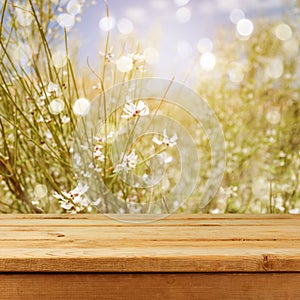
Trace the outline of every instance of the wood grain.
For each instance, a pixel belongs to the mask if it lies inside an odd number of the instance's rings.
[[[223,215],[219,216],[209,215],[172,215],[156,222],[150,222],[152,217],[143,215],[125,216],[123,222],[119,222],[113,219],[119,216],[87,215],[1,215],[0,220],[0,272],[75,272],[79,273],[92,272],[143,272],[250,272],[300,272],[300,216],[290,215]]]
[[[79,274],[29,274],[20,274],[0,275],[0,294],[1,300],[30,300],[34,299],[53,300],[58,300],[73,299],[71,300],[94,299],[108,300],[117,299],[128,299],[133,300],[137,299],[150,300],[174,299],[191,300],[211,299],[215,300],[266,299],[270,300],[275,299],[300,299],[300,291],[299,287],[300,277],[300,273],[246,273],[242,274],[230,273],[195,273],[159,274],[155,273],[151,274]]]

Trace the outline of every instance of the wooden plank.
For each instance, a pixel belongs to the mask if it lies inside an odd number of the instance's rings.
[[[118,221],[119,216],[108,217],[100,214],[86,215],[82,214],[78,215],[60,214],[62,215],[45,215],[9,214],[7,215],[1,215],[0,222],[0,226],[30,226],[34,225],[51,227],[52,226],[60,226],[58,225],[71,226],[105,226],[110,225],[124,227],[124,226],[131,227],[139,225],[147,227],[151,227],[158,222],[153,222],[153,217],[145,215],[123,215],[119,218],[123,218],[124,222]],[[189,215],[184,215],[178,214],[176,215],[171,215],[158,221],[161,227],[180,226],[184,227],[189,226],[225,226],[229,225],[234,226],[258,226],[262,225],[269,226],[280,226],[285,225],[300,226],[300,222],[296,222],[299,219],[297,215],[263,215],[263,217],[260,215],[203,215],[199,214]],[[77,223],[69,223],[71,219],[76,219]],[[277,221],[272,223],[271,220]],[[135,221],[137,223],[131,223]]]
[[[0,274],[0,290],[1,300],[10,300],[14,299],[25,300],[39,299],[50,300],[54,299],[58,300],[73,299],[101,299],[105,300],[114,299],[152,299],[187,299],[191,300],[212,299],[216,300],[221,299],[266,299],[270,300],[275,299],[300,299],[300,273],[275,273],[271,274],[261,273],[244,274],[224,273],[213,273],[209,274],[197,273],[191,274],[187,273],[171,274],[130,274],[125,274],[33,274]]]
[[[102,215],[80,215],[76,216],[62,215],[5,215],[0,217],[0,272],[300,272],[300,216],[290,215],[223,215],[219,216],[203,215],[172,215],[160,221],[148,223],[130,224],[129,220],[138,220],[151,219],[151,216],[126,216],[128,223],[122,223]]]
[[[262,221],[267,220],[291,220],[299,218],[297,214],[229,214],[182,214],[177,214],[166,215],[136,214],[110,214],[106,215],[102,214],[76,214],[78,215],[70,214],[1,214],[1,220],[33,220],[31,219],[40,220],[64,220],[68,219],[85,220],[100,220],[109,222],[113,222],[119,219],[129,220],[130,221],[137,220],[139,221],[144,220],[153,221],[153,219],[158,219],[160,223],[165,221],[169,222],[173,220],[178,221],[182,221],[186,222],[195,220],[197,221],[206,220],[204,221],[213,220],[225,220],[223,221],[240,220],[247,222],[253,220]]]
[[[7,214],[5,215],[1,215],[0,224],[9,226],[16,224],[21,224],[26,226],[27,222],[38,224],[51,226],[51,223],[55,224],[68,224],[70,219],[81,220],[80,224],[85,225],[95,224],[95,221],[99,226],[99,220],[104,225],[111,224],[115,226],[137,226],[135,225],[151,226],[156,223],[155,219],[158,216],[146,215],[111,215],[93,214],[89,215],[81,214],[77,215],[63,214],[58,215],[30,214]],[[221,226],[229,224],[238,226],[243,225],[251,225],[256,226],[260,224],[272,225],[271,220],[275,220],[277,225],[292,223],[300,227],[300,224],[294,221],[299,219],[298,215],[289,215],[285,214],[277,215],[272,214],[260,215],[230,214],[222,215],[186,214],[176,214],[163,217],[162,215],[159,221],[160,226],[172,226],[180,224],[183,226],[187,226],[191,225],[196,226],[212,226],[219,225]]]
[[[244,226],[241,228],[234,227],[230,225],[221,227],[217,226],[212,226],[208,227],[202,226],[195,226],[183,227],[179,225],[171,228],[154,225],[151,227],[131,227],[99,226],[96,225],[87,227],[74,226],[64,227],[66,226],[37,227],[33,226],[24,228],[17,226],[1,229],[0,242],[27,241],[44,240],[61,242],[66,240],[66,236],[74,241],[80,241],[82,238],[86,244],[89,240],[93,245],[102,244],[106,241],[119,240],[147,242],[148,241],[161,241],[183,243],[187,244],[191,241],[196,243],[200,241],[248,241],[293,241],[298,244],[300,241],[300,227],[292,226],[285,226],[275,228],[272,226],[258,226],[254,229],[253,226]],[[175,235],[173,230],[178,230]]]

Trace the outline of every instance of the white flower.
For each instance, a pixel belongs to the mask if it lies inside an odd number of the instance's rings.
[[[74,189],[67,193],[63,192],[62,194],[65,196],[73,199],[74,203],[78,203],[83,194],[87,192],[89,188],[89,186],[87,184],[83,185],[82,184],[80,181],[77,186]]]
[[[106,138],[98,137],[94,137],[95,142],[96,140],[96,145],[94,147],[93,153],[93,157],[97,160],[104,163],[105,157],[101,149],[103,148],[102,143],[105,142]]]
[[[100,145],[98,145],[94,147],[94,150],[93,155],[96,160],[103,162],[105,158],[105,157],[102,151],[101,150],[102,146]]]
[[[105,142],[106,139],[103,137],[101,137],[95,136],[94,139],[97,143],[101,143]]]
[[[145,56],[140,54],[131,54],[130,56],[132,59],[134,64],[135,63],[144,63],[145,61]]]
[[[135,153],[135,152],[134,148],[130,154],[126,154],[124,155],[121,163],[116,166],[113,172],[116,173],[120,173],[118,172],[124,171],[128,173],[129,170],[131,169],[135,169],[136,167],[138,157]]]
[[[124,114],[120,117],[126,119],[130,119],[137,116],[144,116],[149,115],[149,109],[148,107],[143,101],[139,100],[137,104],[137,105],[133,103],[129,103],[125,104],[125,106],[123,110]]]
[[[60,202],[61,207],[66,210],[67,210],[67,211],[72,209],[74,206],[74,204],[73,204],[66,199],[62,199]]]
[[[46,105],[44,100],[52,96],[58,96],[59,94],[59,85],[52,82],[49,82],[47,89],[48,90],[41,90],[41,96],[38,98],[37,103],[39,107]]]
[[[65,124],[69,122],[70,122],[70,118],[66,116],[63,116],[61,119],[62,123]]]
[[[116,63],[117,68],[120,72],[125,73],[131,71],[133,67],[133,59],[131,57],[127,56],[123,56],[117,60]]]
[[[102,168],[97,167],[95,164],[91,163],[89,165],[89,169],[92,169],[96,172],[100,173],[102,170]]]
[[[45,132],[45,138],[48,139],[48,140],[53,138],[53,135],[52,134],[49,130]]]
[[[48,97],[44,95],[40,97],[36,100],[38,101],[36,102],[38,107],[42,107],[45,106],[45,99]],[[47,92],[46,94],[48,94]]]
[[[289,209],[289,214],[299,214],[299,210],[300,212],[299,208],[292,208],[294,209]]]
[[[82,160],[80,154],[76,152],[73,157],[73,158],[75,161],[76,166],[81,166],[82,164]]]
[[[221,187],[220,190],[220,198],[222,201],[226,201],[228,199],[233,197],[237,197],[238,195],[238,187],[236,186],[230,186],[226,188]]]
[[[56,192],[55,192],[53,196],[58,199],[60,204],[62,208],[68,211],[70,211],[74,213],[79,212],[83,210],[89,206],[89,202],[87,198],[83,195],[87,192],[89,188],[88,184],[82,185],[82,183],[78,183],[78,184],[74,189],[69,192],[63,192],[60,194]]]
[[[81,149],[86,151],[87,149],[88,151],[89,147],[88,145],[80,145],[80,147]]]
[[[173,157],[166,154],[168,153],[165,152],[163,152],[159,154],[156,156],[163,160],[164,163],[167,164],[171,163],[173,161]]]
[[[109,52],[105,53],[101,51],[99,51],[99,54],[104,57],[107,62],[112,62],[112,60],[114,56],[113,52],[112,54],[113,48],[111,48]]]
[[[166,133],[166,129],[165,128],[163,134],[163,138],[164,139],[160,140],[156,137],[153,137],[152,141],[157,144],[160,145],[164,145],[168,147],[173,147],[177,144],[176,142],[178,139],[177,135],[175,134],[170,138],[168,137]]]
[[[48,85],[48,93],[57,93],[59,89],[59,85],[52,82],[51,81]]]
[[[214,208],[216,209],[213,209],[209,212],[212,214],[219,214],[221,212],[219,208]]]

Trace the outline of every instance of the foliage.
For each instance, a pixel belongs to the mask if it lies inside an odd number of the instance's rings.
[[[200,74],[199,93],[207,99],[219,118],[222,125],[226,140],[227,164],[223,186],[223,190],[210,208],[216,212],[268,213],[299,212],[299,170],[300,162],[299,135],[300,131],[299,70],[298,52],[299,48],[299,35],[298,28],[292,24],[287,25],[292,28],[293,36],[285,40],[280,40],[275,33],[277,28],[282,22],[275,21],[257,20],[255,24],[257,29],[249,39],[241,40],[227,33],[220,37],[216,52],[219,62],[218,66],[210,76],[206,74]],[[225,35],[228,40],[224,48]],[[213,85],[208,83],[213,80]]]
[[[176,146],[182,137],[175,132],[167,132],[162,124],[159,134],[145,135],[132,144],[134,133],[142,122],[149,122],[149,126],[162,111],[169,116],[176,114],[181,117],[181,123],[190,131],[199,150],[201,165],[199,186],[191,197],[179,208],[178,212],[291,213],[299,211],[300,124],[299,63],[297,58],[299,51],[299,34],[296,24],[286,21],[284,25],[291,29],[292,35],[288,38],[276,35],[276,29],[282,23],[273,21],[255,20],[255,32],[247,38],[239,38],[230,30],[221,31],[215,46],[216,67],[197,68],[197,90],[202,97],[206,98],[222,125],[226,141],[227,163],[222,189],[206,208],[200,208],[197,200],[201,197],[201,188],[211,174],[209,141],[201,127],[188,119],[184,112],[170,107],[164,101],[164,94],[154,105],[151,101],[134,99],[129,95],[118,94],[114,100],[105,98],[106,91],[114,85],[138,78],[151,75],[151,62],[157,54],[153,48],[143,49],[141,43],[129,38],[116,45],[111,45],[109,29],[100,54],[101,70],[98,74],[88,62],[89,73],[85,74],[79,65],[74,44],[68,41],[68,33],[83,8],[89,6],[82,1],[76,2],[77,6],[67,8],[70,14],[60,13],[61,1],[5,1],[2,5],[0,36],[0,140],[0,211],[5,213],[16,212],[91,212],[107,212],[112,210],[119,213],[169,212],[165,197],[180,175],[179,158]],[[101,98],[102,124],[99,131],[88,133],[84,143],[78,135],[78,126],[90,109],[95,109],[90,102],[97,96]],[[133,172],[146,182],[151,179],[151,171],[160,172],[162,160],[167,165],[165,180],[161,181],[156,190],[128,184]],[[100,184],[105,185],[120,202],[116,210]],[[106,115],[107,108],[113,104],[116,108],[111,115]],[[124,148],[114,148],[114,142],[117,138]],[[153,202],[160,202],[160,208],[153,210]],[[77,169],[83,163],[89,169]],[[139,87],[133,87],[133,94],[137,93]],[[101,193],[92,186],[100,187]]]

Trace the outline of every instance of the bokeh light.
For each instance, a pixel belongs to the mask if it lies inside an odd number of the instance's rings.
[[[299,43],[297,39],[295,37],[283,42],[283,48],[285,52],[288,56],[292,57],[298,54],[299,48]]]
[[[76,16],[76,15],[81,13],[82,6],[81,5],[78,0],[72,0],[68,2],[66,9],[69,14]]]
[[[133,32],[134,28],[132,21],[126,18],[121,18],[123,19],[118,20],[117,25],[118,30],[121,34],[126,35],[127,35]]]
[[[100,19],[99,24],[99,28],[103,31],[107,32],[111,30],[115,27],[116,22],[115,18],[114,18],[110,16],[108,17],[104,17]]]
[[[66,52],[59,51],[57,51],[53,53],[52,57],[53,63],[56,68],[63,68],[67,63],[67,57],[65,53]]]
[[[243,81],[244,77],[244,73],[242,67],[237,63],[232,63],[228,72],[228,75],[231,82],[235,83],[239,83]]]
[[[16,7],[16,11],[15,9],[16,14],[16,18],[18,23],[22,26],[27,26],[31,25],[32,22],[34,18],[32,14],[30,12],[30,8],[24,7]]]
[[[272,58],[274,59],[270,59],[270,61],[267,67],[266,72],[267,76],[271,77],[269,78],[277,79],[281,77],[283,73],[284,67],[283,68],[283,63],[281,58]]]
[[[75,23],[75,19],[74,15],[69,14],[65,13],[61,13],[63,14],[58,15],[57,20],[58,24],[62,27],[67,29],[71,29],[73,27]]]
[[[124,12],[123,12],[125,16],[127,16],[130,20],[134,20],[134,22],[143,23],[147,18],[147,13],[144,7],[135,5],[136,6],[125,6]]]
[[[289,40],[292,36],[292,31],[289,25],[283,23],[276,26],[275,30],[275,34],[278,39],[284,41]]]
[[[243,37],[247,37],[251,35],[254,29],[254,27],[252,21],[248,19],[241,19],[237,22],[236,27],[237,33]]]
[[[153,1],[149,1],[149,3],[150,7],[151,7],[157,10],[163,10],[167,9],[169,5],[169,1],[167,0],[151,0]]]
[[[186,23],[190,21],[191,17],[191,10],[189,8],[185,7],[183,7],[179,8],[176,12],[176,20],[180,23]]]
[[[266,119],[269,120],[267,121],[273,125],[275,125],[279,123],[280,121],[280,113],[279,111],[274,109],[274,110],[269,111],[266,115]]]
[[[125,56],[123,56],[119,58],[116,63],[117,68],[120,72],[125,73],[131,71],[133,67],[133,61],[131,57]]]
[[[174,0],[174,4],[178,6],[183,6],[187,5],[190,1],[191,0]]]
[[[240,9],[233,9],[230,13],[230,20],[233,24],[237,24],[240,20],[245,18],[245,12]]]
[[[57,99],[52,100],[49,105],[49,110],[51,114],[56,115],[62,112],[64,108],[65,105],[62,99],[57,98]]]
[[[81,116],[86,116],[90,109],[90,104],[89,100],[88,100],[84,98],[80,98],[76,100],[73,106],[73,110],[76,115]]]
[[[33,53],[31,48],[27,44],[20,42],[19,43],[12,51],[12,56],[14,59],[14,60],[19,62],[21,66],[25,67],[26,66],[28,65],[31,60]]]
[[[34,195],[38,200],[45,197],[46,195],[47,197],[48,190],[46,185],[42,184],[37,184],[35,187],[34,191]]]
[[[160,59],[160,55],[157,49],[152,47],[149,47],[144,50],[143,54],[145,57],[146,62],[150,65],[156,64],[158,63]]]
[[[216,64],[216,57],[213,53],[209,52],[206,52],[201,55],[200,61],[200,65],[202,69],[206,71],[210,71],[213,70]]]
[[[179,41],[177,45],[177,51],[181,58],[186,58],[190,57],[193,53],[193,48],[189,42],[182,40],[183,41]]]
[[[209,52],[211,52],[213,49],[213,41],[212,43],[211,39],[207,38],[203,38],[199,40],[197,44],[197,48],[200,53]]]

